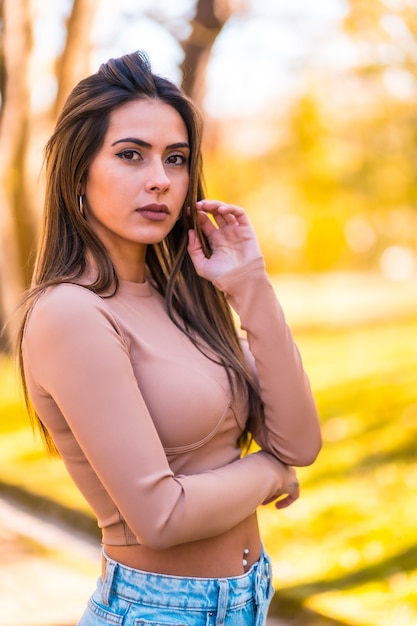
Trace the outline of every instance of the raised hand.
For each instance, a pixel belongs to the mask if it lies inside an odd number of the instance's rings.
[[[189,239],[188,252],[199,275],[211,281],[224,273],[260,256],[261,252],[253,229],[245,212],[242,208],[232,205],[225,204],[215,200],[203,200],[196,203],[199,222],[201,229],[207,238],[212,253],[209,259],[205,256],[201,243],[194,229],[189,230]],[[210,219],[209,214],[213,217],[214,221]]]

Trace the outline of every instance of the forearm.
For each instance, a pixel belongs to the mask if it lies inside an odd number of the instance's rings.
[[[257,442],[262,448],[271,452],[284,462],[296,466],[307,465],[313,462],[319,452],[321,444],[320,431],[316,407],[307,376],[304,370],[300,356],[272,287],[265,272],[262,257],[230,272],[218,278],[214,284],[226,294],[231,305],[239,315],[242,329],[246,331],[250,351],[254,358],[256,372],[265,414],[265,423],[257,435]]]
[[[285,465],[279,463],[269,453],[259,452],[247,456],[224,467],[190,476],[176,476],[162,484],[150,486],[146,499],[147,506],[145,516],[141,507],[126,504],[126,520],[137,537],[139,542],[155,549],[162,549],[183,543],[213,537],[225,532],[253,514],[258,506],[285,488],[287,472]]]

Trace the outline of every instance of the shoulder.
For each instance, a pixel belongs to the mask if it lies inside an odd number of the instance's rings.
[[[49,333],[53,332],[55,327],[57,330],[70,332],[73,327],[81,324],[85,327],[98,324],[100,320],[105,320],[113,326],[117,325],[105,299],[83,286],[70,283],[63,283],[45,289],[33,304],[27,319],[27,329],[38,330],[47,329]]]
[[[61,302],[66,302],[67,304],[72,301],[90,303],[94,302],[98,303],[103,301],[102,297],[87,287],[76,283],[61,283],[47,288],[43,291],[39,301],[52,304],[53,303],[59,304]]]
[[[36,300],[32,308],[31,316],[35,315],[60,316],[60,315],[69,316],[74,314],[78,315],[92,309],[98,309],[103,308],[104,304],[102,298],[87,288],[77,284],[67,283],[62,283],[45,289]]]

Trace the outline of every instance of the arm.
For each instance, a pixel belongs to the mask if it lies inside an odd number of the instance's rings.
[[[265,421],[256,439],[261,448],[270,452],[282,461],[291,465],[301,466],[312,463],[320,450],[321,442],[317,413],[309,382],[303,368],[302,361],[272,287],[266,274],[262,257],[217,277],[213,284],[226,293],[228,300],[240,317],[241,327],[246,331],[250,354],[247,356],[252,359],[264,406]]]
[[[221,468],[190,476],[175,476],[169,466],[162,446],[134,376],[124,338],[107,308],[104,301],[81,287],[61,286],[48,291],[36,304],[27,324],[24,345],[25,367],[43,395],[52,397],[65,421],[58,428],[64,430],[66,422],[92,468],[140,543],[159,549],[220,534],[237,524],[255,511],[259,504],[283,491],[288,491],[286,482],[292,477],[287,468],[266,452],[255,453]]]
[[[258,244],[253,230],[245,213],[241,208],[205,200],[197,203],[200,226],[210,243],[212,253],[209,259],[205,256],[196,233],[191,230],[188,249],[198,274],[209,280],[227,295],[230,303],[240,317],[242,327],[247,333],[250,352],[249,357],[253,362],[265,411],[265,422],[256,438],[261,448],[268,451],[285,463],[298,466],[307,465],[313,462],[322,446],[317,412],[308,380],[303,368],[300,356],[266,273]],[[215,224],[207,217],[209,212],[214,218]]]

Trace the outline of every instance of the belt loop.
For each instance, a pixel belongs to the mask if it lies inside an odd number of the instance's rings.
[[[271,596],[273,592],[272,583],[271,585],[272,574],[270,565],[270,561],[267,555],[263,552],[262,556],[257,565],[254,582],[255,586],[256,617],[255,622],[256,626],[263,626],[266,622],[266,616]]]
[[[223,626],[226,617],[228,601],[228,581],[225,579],[220,579],[218,580],[220,588],[218,598],[217,613],[216,626]]]
[[[101,595],[103,603],[107,606],[109,606],[109,597],[114,576],[115,570],[117,563],[113,561],[106,559],[105,564],[105,575],[101,591]]]

